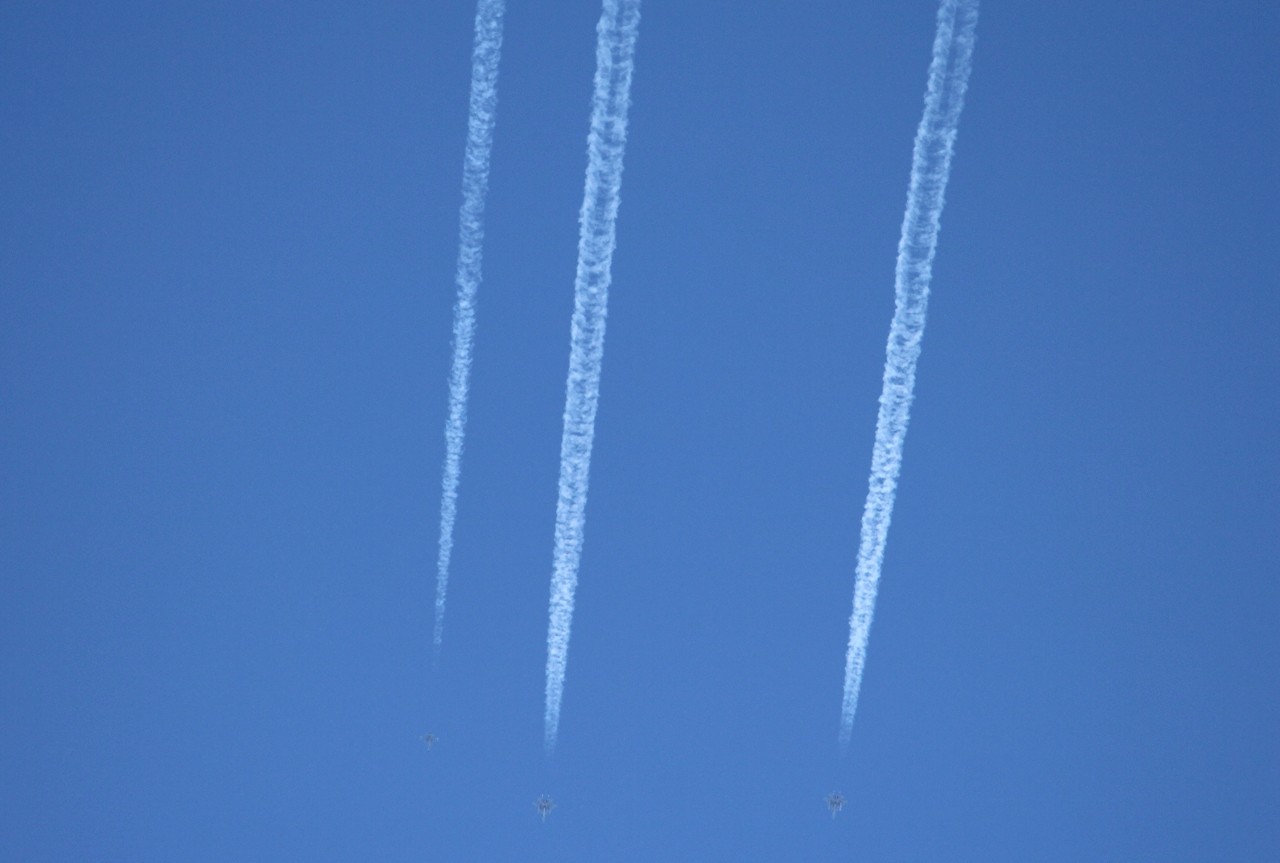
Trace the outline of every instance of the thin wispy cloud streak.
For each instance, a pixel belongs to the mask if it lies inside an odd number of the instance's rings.
[[[847,749],[858,702],[875,602],[900,469],[925,321],[932,268],[956,135],[970,70],[978,12],[978,0],[943,0],[939,10],[923,116],[916,134],[907,201],[898,251],[895,280],[896,310],[890,328],[869,483],[862,522],[844,682],[840,736],[841,750]]]
[[[605,0],[597,31],[598,37],[584,197],[580,213],[580,232],[559,480],[548,631],[544,731],[548,755],[554,750],[558,731],[576,586],[583,542],[590,462],[599,393],[612,255],[614,251],[635,46],[638,37],[640,0]]]
[[[433,642],[437,658],[441,646],[460,479],[474,341],[476,295],[481,281],[485,207],[497,100],[497,84],[501,47],[505,0],[478,0],[475,22],[469,116],[462,185],[463,199],[460,211],[460,239],[456,273],[457,292],[454,317],[448,415],[445,428],[446,454],[444,461]]]

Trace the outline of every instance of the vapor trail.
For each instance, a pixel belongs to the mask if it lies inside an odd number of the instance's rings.
[[[475,327],[475,301],[481,278],[484,214],[497,101],[497,84],[505,0],[478,0],[475,24],[467,142],[465,150],[460,217],[460,240],[456,274],[457,293],[453,329],[453,354],[450,378],[449,410],[445,430],[446,454],[444,462],[433,643],[437,657],[441,644],[467,413],[467,404]]]
[[[841,749],[848,747],[858,700],[868,639],[900,468],[924,326],[932,267],[956,134],[970,71],[979,0],[941,0],[923,114],[915,139],[908,195],[898,251],[895,283],[896,307],[889,334],[867,498],[862,521],[845,674],[840,735]]]
[[[580,233],[565,408],[550,601],[545,694],[545,745],[549,754],[556,744],[579,563],[582,550],[590,463],[600,382],[611,260],[614,249],[635,46],[638,33],[640,0],[605,0],[597,29],[596,63],[584,197],[580,213]]]

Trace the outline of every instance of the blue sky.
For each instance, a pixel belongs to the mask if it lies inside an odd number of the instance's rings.
[[[444,647],[431,670],[432,595],[474,4],[7,4],[0,17],[0,645],[0,857],[34,860],[435,859],[1261,860],[1280,851],[1280,717],[1278,363],[1276,7],[1265,2],[984,4],[941,235],[918,385],[859,711],[847,758],[836,745],[854,561],[893,295],[893,265],[934,26],[935,3],[645,3],[642,14],[584,550],[558,749],[542,753],[543,671],[559,445],[598,3],[511,4],[507,14],[470,411]],[[833,822],[821,798],[837,787],[850,801]],[[531,804],[544,791],[560,805],[542,825]]]

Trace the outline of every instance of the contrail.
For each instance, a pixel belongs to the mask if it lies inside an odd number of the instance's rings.
[[[450,378],[449,411],[445,429],[446,453],[444,462],[433,643],[437,658],[441,644],[467,413],[467,404],[475,327],[475,300],[481,278],[484,214],[497,101],[497,84],[505,0],[478,0],[475,24],[467,142],[465,150],[460,217],[460,241],[456,273],[457,292],[453,330],[453,354]]]
[[[548,754],[554,750],[558,729],[578,569],[583,542],[589,471],[600,382],[611,260],[614,249],[635,46],[638,33],[640,0],[605,0],[597,28],[598,40],[584,198],[580,213],[580,234],[561,455],[549,617],[545,701],[545,743]]]
[[[932,267],[956,134],[970,71],[979,0],[941,0],[923,114],[915,140],[906,208],[898,250],[895,284],[896,306],[890,329],[867,497],[862,521],[845,674],[840,735],[841,751],[847,750],[855,715],[878,585],[900,468],[924,326]]]

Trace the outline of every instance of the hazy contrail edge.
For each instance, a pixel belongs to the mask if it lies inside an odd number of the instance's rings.
[[[901,462],[922,339],[934,256],[956,134],[969,74],[978,12],[978,0],[941,0],[923,114],[915,139],[906,209],[899,243],[895,279],[895,312],[890,328],[868,490],[862,522],[845,673],[840,734],[841,750],[847,749],[857,706],[867,646]]]
[[[460,215],[460,239],[456,273],[457,292],[453,330],[453,354],[450,380],[448,417],[445,428],[446,455],[444,460],[433,644],[437,657],[441,646],[464,440],[475,327],[475,299],[481,280],[484,214],[497,101],[497,82],[501,48],[505,0],[478,0],[475,24],[467,142],[465,150]]]
[[[598,401],[611,264],[614,249],[635,46],[638,34],[640,0],[605,0],[597,29],[598,39],[584,197],[580,213],[580,233],[562,445],[548,629],[544,729],[547,754],[553,752],[557,738],[576,585],[583,540],[590,462]]]

